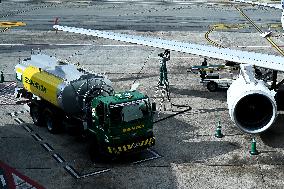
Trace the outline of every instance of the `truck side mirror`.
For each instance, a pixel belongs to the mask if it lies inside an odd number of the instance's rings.
[[[152,111],[155,112],[156,110],[156,103],[154,101],[152,104]]]

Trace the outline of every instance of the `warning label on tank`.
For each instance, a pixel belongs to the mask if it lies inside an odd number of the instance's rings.
[[[29,84],[33,86],[39,90],[45,93],[46,93],[46,87],[45,87],[37,82],[32,80],[33,79],[30,79],[26,77],[25,78],[25,83]]]

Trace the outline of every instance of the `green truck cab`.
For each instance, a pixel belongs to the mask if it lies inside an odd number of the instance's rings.
[[[145,95],[137,91],[125,91],[127,92],[116,93],[110,96],[101,96],[95,97],[92,101],[92,118],[91,123],[88,129],[94,136],[94,145],[91,150],[93,154],[102,153],[110,156],[114,156],[128,152],[139,151],[150,147],[155,144],[155,139],[153,133],[153,118],[156,108],[155,103],[150,104],[149,98]]]

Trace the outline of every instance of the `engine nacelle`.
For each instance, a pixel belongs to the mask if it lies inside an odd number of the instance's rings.
[[[239,128],[245,132],[253,134],[260,133],[268,129],[273,123],[277,115],[277,107],[276,102],[274,98],[276,92],[269,90],[264,81],[255,79],[254,75],[254,71],[251,65],[241,65],[241,69],[240,74],[238,79],[234,81],[230,87],[227,92],[227,101],[229,112],[231,118]]]

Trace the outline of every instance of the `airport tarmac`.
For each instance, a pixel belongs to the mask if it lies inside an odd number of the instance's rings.
[[[54,31],[52,27],[55,17],[59,17],[61,25],[75,26],[93,29],[107,30],[138,35],[155,36],[163,38],[202,44],[209,44],[204,35],[212,25],[223,23],[229,25],[245,24],[244,28],[225,29],[213,31],[210,35],[211,39],[227,47],[273,54],[277,54],[241,16],[229,2],[210,1],[137,1],[131,3],[125,1],[45,1],[39,3],[32,1],[1,1],[0,6],[0,21],[24,21],[28,26],[14,27],[0,33],[0,68],[5,74],[6,82],[0,84],[0,160],[8,164],[46,188],[179,188],[283,188],[284,130],[282,126],[284,115],[280,113],[273,129],[263,134],[255,136],[260,154],[256,156],[249,155],[252,136],[240,131],[229,118],[226,101],[226,91],[209,92],[200,82],[200,76],[186,72],[190,66],[201,64],[203,57],[183,53],[171,52],[171,60],[167,63],[169,76],[171,101],[160,106],[161,96],[160,91],[156,88],[159,78],[159,54],[164,50],[88,36]],[[170,106],[171,104],[191,106],[192,110],[165,120],[154,125],[156,140],[155,146],[138,154],[132,154],[119,161],[103,163],[92,162],[87,151],[87,141],[78,136],[74,136],[68,132],[52,135],[45,128],[34,126],[28,113],[13,95],[16,84],[14,78],[14,67],[18,61],[29,57],[32,49],[37,50],[39,47],[42,53],[52,55],[75,64],[79,62],[86,69],[107,75],[113,83],[117,91],[128,90],[135,81],[141,83],[139,90],[145,93],[162,108],[156,115],[155,120],[177,113],[187,107]],[[253,20],[265,30],[269,28],[276,32],[282,32],[280,20],[281,11],[277,10],[240,5]],[[223,138],[213,137],[219,120],[222,126]],[[284,44],[283,37],[273,38],[280,46]],[[225,63],[221,60],[208,59],[209,63]]]

